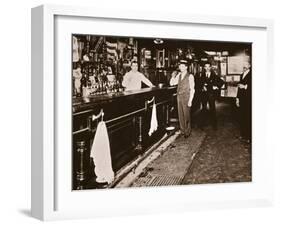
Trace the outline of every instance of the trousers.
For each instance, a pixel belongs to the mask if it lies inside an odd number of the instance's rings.
[[[202,95],[202,109],[205,115],[204,116],[206,121],[207,113],[207,104],[209,105],[210,117],[212,126],[215,128],[217,127],[217,122],[216,109],[215,98],[214,94],[209,94],[211,93],[204,92]]]
[[[251,120],[251,101],[245,98],[240,98],[240,115],[239,113],[240,119],[240,132],[242,137],[248,140],[251,140],[251,135],[252,137],[251,131],[252,127]]]
[[[181,133],[185,135],[185,136],[189,136],[191,132],[191,128],[190,111],[190,107],[188,107],[188,98],[184,95],[179,94],[177,98],[178,112],[179,122]]]

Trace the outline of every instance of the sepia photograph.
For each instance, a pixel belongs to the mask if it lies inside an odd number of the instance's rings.
[[[252,182],[252,160],[251,151],[252,135],[252,72],[251,68],[252,50],[252,43],[178,39],[113,36],[104,36],[92,34],[72,34],[72,72],[72,140],[72,190],[187,185],[242,182]]]
[[[145,9],[138,11],[117,10],[109,7],[107,11],[95,8],[49,5],[43,5],[32,9],[32,90],[31,215],[37,219],[50,220],[104,217],[145,214],[178,213],[184,211],[263,207],[273,204],[273,176],[277,135],[271,128],[277,125],[278,111],[271,111],[275,95],[273,87],[278,85],[273,76],[273,21],[264,19],[211,15],[191,15],[187,13],[160,11],[156,14]]]

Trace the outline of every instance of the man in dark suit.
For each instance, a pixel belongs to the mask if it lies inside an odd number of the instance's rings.
[[[224,82],[216,75],[214,71],[211,70],[211,63],[207,62],[204,67],[204,71],[202,77],[202,83],[201,81],[202,87],[202,108],[203,116],[206,117],[207,115],[207,104],[209,105],[209,109],[211,122],[213,129],[217,129],[216,105],[215,103],[216,97],[221,87],[223,86]]]
[[[203,86],[202,81],[203,69],[203,65],[200,65],[197,72],[194,77],[195,83],[195,92],[192,105],[191,112],[192,119],[193,123],[193,126],[196,126],[202,129],[203,125],[204,122],[201,119],[201,114],[196,114],[197,111],[202,108],[202,94]]]
[[[240,109],[239,115],[240,121],[240,131],[241,137],[239,137],[249,143],[251,142],[251,107],[252,103],[251,98],[252,87],[252,83],[251,79],[252,75],[251,71],[250,64],[249,62],[246,62],[243,67],[243,74],[241,74],[240,81],[238,84],[238,92],[236,102],[237,105]]]
[[[195,76],[194,75],[195,83],[195,93],[193,101],[193,106],[197,108],[192,110],[194,110],[194,111],[198,109],[199,108],[201,108],[202,102],[202,91],[203,87],[202,80],[203,70],[203,66],[200,65],[199,69]]]

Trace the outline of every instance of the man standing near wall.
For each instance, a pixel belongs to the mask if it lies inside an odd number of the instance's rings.
[[[243,72],[241,76],[240,81],[238,85],[238,92],[236,102],[237,106],[240,108],[240,112],[239,116],[240,120],[240,129],[241,139],[245,140],[248,143],[252,142],[251,141],[251,90],[252,92],[251,79],[252,75],[249,62],[246,62],[243,67]]]

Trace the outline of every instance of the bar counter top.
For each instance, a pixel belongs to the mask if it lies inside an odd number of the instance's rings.
[[[126,99],[131,98],[140,97],[146,95],[152,96],[157,93],[157,94],[175,92],[176,88],[177,87],[165,87],[161,88],[155,87],[151,87],[153,88],[143,88],[139,90],[129,91],[125,91],[114,93],[110,93],[95,95],[91,95],[87,97],[83,97],[73,98],[72,106],[73,110],[73,114],[78,112],[88,110],[95,106],[100,104],[113,102],[113,101],[122,99],[122,101]]]

